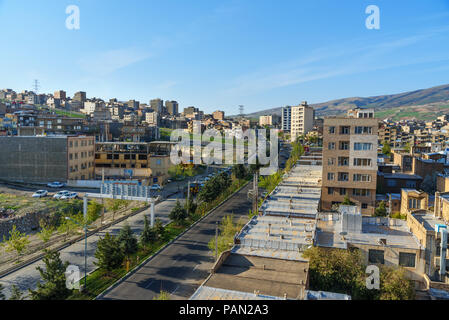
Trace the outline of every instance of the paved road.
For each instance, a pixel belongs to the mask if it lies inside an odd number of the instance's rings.
[[[141,267],[133,274],[120,284],[105,294],[101,299],[108,300],[151,300],[162,290],[169,292],[172,299],[186,299],[190,297],[209,274],[209,269],[213,264],[214,260],[207,245],[215,233],[215,223],[227,215],[234,213],[235,218],[243,217],[246,223],[251,203],[247,198],[247,193],[251,185],[249,184],[210,215],[187,232],[181,237]]]
[[[125,224],[128,223],[136,235],[140,235],[143,229],[144,221],[144,215],[150,216],[150,209],[131,217],[130,218],[96,234],[89,237],[87,247],[87,272],[91,272],[97,268],[94,264],[95,259],[94,254],[97,247],[98,240],[108,232],[112,234],[116,235]],[[10,294],[10,287],[14,284],[19,287],[22,291],[27,291],[28,288],[35,289],[37,281],[41,280],[39,272],[36,269],[37,266],[44,266],[42,259],[10,274],[0,278],[0,282],[5,288],[4,293],[8,298]],[[62,261],[68,261],[70,264],[78,266],[82,274],[84,274],[84,240],[71,245],[60,251]],[[175,205],[178,198],[183,201],[184,196],[180,194],[175,194],[155,206],[155,210],[156,218],[161,219],[164,224],[169,222],[169,214]]]

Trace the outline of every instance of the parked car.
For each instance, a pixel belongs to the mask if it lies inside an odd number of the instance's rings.
[[[158,184],[153,184],[150,188],[150,190],[157,191],[163,190],[162,189],[162,187]]]
[[[65,191],[60,191],[56,193],[53,197],[53,198],[57,199],[61,199],[61,197],[66,195],[70,193],[70,191],[64,190]]]
[[[51,188],[61,188],[65,186],[63,183],[59,182],[50,182],[52,183],[48,183],[47,186]]]
[[[44,190],[39,190],[35,192],[32,196],[34,198],[39,198],[46,197],[48,195],[48,191]]]
[[[69,192],[68,194],[61,196],[60,200],[61,199],[63,200],[76,199],[78,196],[79,195],[75,192]]]

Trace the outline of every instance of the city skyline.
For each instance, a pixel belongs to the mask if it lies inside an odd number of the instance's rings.
[[[398,93],[447,83],[448,57],[449,5],[447,1],[439,0],[411,6],[406,1],[378,1],[374,4],[380,8],[380,30],[369,30],[365,27],[367,0],[356,4],[337,4],[327,1],[308,3],[287,2],[281,8],[270,2],[246,3],[233,1],[186,3],[171,2],[167,3],[141,2],[129,7],[119,3],[104,4],[81,1],[16,2],[4,0],[0,2],[0,26],[6,46],[0,53],[0,87],[19,91],[32,89],[34,79],[40,79],[41,92],[51,93],[63,89],[71,96],[78,91],[87,91],[88,97],[115,98],[125,101],[135,99],[146,103],[157,97],[179,101],[181,108],[193,105],[209,113],[220,108],[228,114],[238,114],[238,105],[244,105],[246,113],[298,103],[305,100],[312,104],[345,97]],[[65,27],[66,9],[70,4],[80,7],[80,30],[69,30]],[[27,3],[28,10],[22,10],[23,2]]]

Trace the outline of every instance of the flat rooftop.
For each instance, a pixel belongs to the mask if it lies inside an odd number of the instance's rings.
[[[211,275],[203,285],[208,287],[247,293],[252,294],[256,292],[262,295],[282,298],[299,300],[303,299],[308,279],[308,272],[309,266],[308,262],[300,261],[293,261],[235,254],[231,254],[222,264],[216,272]]]
[[[195,293],[191,296],[189,300],[284,300],[283,298],[277,297],[244,292],[239,291],[216,288],[205,286],[200,286]]]
[[[362,232],[351,232],[345,235],[343,239],[338,230],[338,221],[318,221],[317,226],[316,244],[323,247],[347,249],[348,244],[362,245],[381,246],[378,239],[387,239],[386,243],[388,247],[392,247],[412,249],[422,249],[418,239],[409,231],[405,221],[395,219],[364,217],[362,219]]]
[[[420,223],[425,227],[425,229],[430,231],[435,230],[435,226],[438,224],[445,224],[444,220],[440,219],[436,217],[432,214],[412,214],[417,220]]]

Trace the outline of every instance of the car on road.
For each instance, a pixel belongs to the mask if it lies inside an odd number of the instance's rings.
[[[48,195],[48,191],[44,190],[39,190],[35,192],[32,196],[34,198],[39,198],[46,197]]]
[[[70,193],[70,191],[64,190],[65,191],[60,191],[56,193],[53,197],[55,199],[61,199],[61,197],[66,195]]]
[[[75,192],[71,192],[67,193],[67,194],[60,197],[61,200],[65,200],[74,199],[78,198],[78,194]]]
[[[50,188],[61,188],[65,186],[63,183],[59,182],[50,182],[52,183],[48,183],[47,186]]]
[[[167,183],[171,183],[172,181],[173,180],[169,179],[168,178]]]
[[[150,188],[150,190],[157,191],[161,191],[162,189],[162,187],[158,184],[153,184]]]

